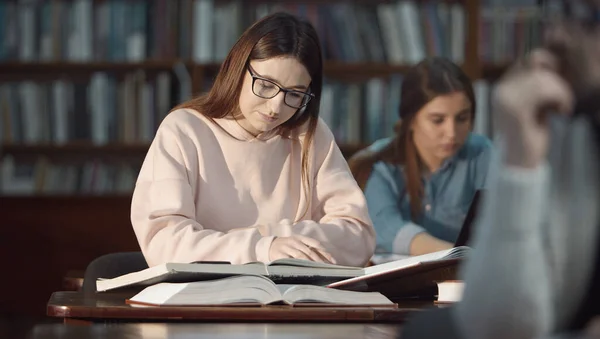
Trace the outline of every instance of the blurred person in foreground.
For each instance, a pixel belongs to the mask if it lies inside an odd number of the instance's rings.
[[[576,4],[587,7],[583,17],[567,14],[564,19],[547,27],[544,46],[513,66],[499,81],[493,93],[492,103],[498,157],[491,165],[489,189],[476,225],[472,245],[474,249],[460,274],[466,283],[462,301],[450,308],[435,310],[417,315],[406,324],[401,338],[422,337],[482,339],[495,338],[537,338],[572,332],[598,332],[600,308],[600,31],[599,17],[600,5],[599,1],[564,1],[566,7]]]
[[[586,17],[578,18],[569,15],[560,22],[547,27],[544,46],[510,69],[499,82],[492,99],[501,157],[491,184],[489,197],[485,203],[474,241],[475,250],[464,268],[465,289],[463,299],[452,312],[459,331],[465,338],[531,338],[584,329],[593,330],[600,313],[600,30],[599,18],[600,1],[580,1],[579,5],[587,5]]]

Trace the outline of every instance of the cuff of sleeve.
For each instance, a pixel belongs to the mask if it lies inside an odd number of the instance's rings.
[[[257,261],[261,262],[266,263],[270,262],[269,255],[270,248],[272,243],[275,238],[275,236],[268,236],[260,239],[257,243],[255,248]]]
[[[496,194],[494,198],[495,202],[494,206],[490,206],[495,212],[495,217],[500,224],[504,224],[504,231],[517,232],[519,236],[526,233],[536,232],[543,220],[545,208],[549,193],[550,168],[548,164],[544,164],[532,169],[526,169],[511,167],[507,167],[501,168],[498,178]]]
[[[392,252],[397,254],[408,255],[410,254],[410,245],[413,239],[416,235],[427,231],[424,228],[412,222],[408,222],[399,230],[394,239],[392,245]]]
[[[550,171],[548,163],[544,163],[532,169],[527,168],[523,168],[508,166],[503,167],[500,172],[500,178],[518,184],[520,188],[524,185],[532,185],[534,184],[543,185],[548,181]]]

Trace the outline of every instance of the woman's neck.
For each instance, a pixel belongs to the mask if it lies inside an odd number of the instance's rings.
[[[245,119],[241,113],[233,113],[235,114],[231,114],[231,115],[233,119],[238,125],[241,128],[254,137],[257,137],[260,133],[249,126],[247,125],[247,121],[242,122],[239,120],[245,120]]]
[[[419,148],[419,145],[415,143],[418,159],[420,165],[421,173],[428,175],[430,175],[434,173],[440,168],[442,164],[445,159],[441,159],[425,152]]]

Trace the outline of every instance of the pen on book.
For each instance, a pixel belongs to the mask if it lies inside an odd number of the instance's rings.
[[[193,261],[192,264],[228,264],[228,265],[232,263],[228,261]]]

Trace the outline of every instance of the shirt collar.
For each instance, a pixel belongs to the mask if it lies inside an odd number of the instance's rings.
[[[214,119],[217,124],[232,136],[238,140],[247,141],[267,141],[278,135],[277,129],[275,129],[261,133],[256,136],[253,135],[242,127],[235,119],[229,116],[222,118]]]

